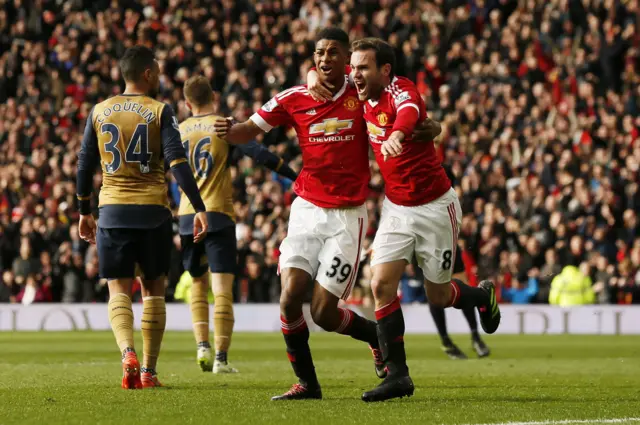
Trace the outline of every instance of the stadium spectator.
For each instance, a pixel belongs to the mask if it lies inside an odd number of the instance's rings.
[[[35,276],[31,275],[27,275],[26,281],[16,299],[17,302],[27,305],[37,302],[52,302],[52,296],[49,288],[36,280]]]
[[[588,265],[582,264],[580,268],[570,265],[563,268],[562,272],[553,279],[549,297],[549,303],[563,307],[575,306],[594,303],[595,298],[595,294],[591,279],[589,275]],[[626,283],[623,279],[622,284]]]
[[[539,290],[538,279],[530,276],[526,282],[522,282],[516,281],[508,288],[503,289],[502,294],[502,300],[514,304],[526,304],[530,303],[532,298],[537,295]]]
[[[41,265],[38,259],[34,258],[32,254],[31,242],[30,242],[28,237],[22,237],[20,243],[19,256],[13,262],[13,274],[16,282],[19,286],[25,284],[28,277],[40,272]]]
[[[0,283],[0,302],[6,303],[11,302],[15,302],[16,290],[17,286],[15,284],[13,273],[9,270],[5,270],[2,274],[2,280]]]
[[[558,255],[555,249],[549,248],[545,253],[545,263],[540,272],[538,292],[537,292],[535,300],[536,303],[547,303],[551,284],[553,277],[561,273],[562,267],[558,262]],[[600,257],[604,259],[603,267],[607,268],[607,263],[605,257]]]
[[[425,98],[430,116],[444,124],[439,153],[452,169],[465,214],[460,234],[464,260],[472,279],[494,278],[507,290],[526,287],[532,277],[538,280],[538,290],[530,302],[547,302],[553,277],[568,265],[588,269],[599,303],[640,303],[640,190],[640,71],[639,2],[599,0],[502,1],[458,0],[393,1],[319,0],[294,1],[108,0],[0,0],[0,302],[47,298],[47,289],[54,300],[105,301],[105,287],[95,274],[95,252],[77,238],[74,178],[76,155],[90,105],[121,91],[123,85],[116,61],[127,47],[140,42],[154,48],[162,70],[160,99],[171,104],[181,120],[189,115],[181,95],[181,84],[195,72],[207,76],[216,92],[217,113],[244,120],[279,89],[300,83],[310,65],[315,31],[336,24],[348,30],[352,39],[370,35],[386,38],[396,49],[401,73],[415,80]],[[248,159],[233,159],[240,268],[235,295],[237,301],[275,301],[280,289],[277,273],[278,246],[284,236],[292,195],[289,183],[258,168]],[[300,159],[293,132],[285,128],[272,131],[260,140],[300,170]],[[373,236],[379,217],[381,179],[374,165],[367,237]],[[364,291],[353,292],[365,305],[370,302],[366,261],[358,279]],[[181,276],[179,256],[174,256],[169,295]],[[169,176],[170,193],[176,203],[175,184]]]

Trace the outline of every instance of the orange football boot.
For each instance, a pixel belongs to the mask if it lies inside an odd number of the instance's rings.
[[[135,352],[130,351],[126,353],[126,354],[122,362],[123,371],[122,386],[123,389],[142,389],[143,385],[141,379],[140,369],[140,365]]]
[[[142,372],[141,376],[142,386],[144,388],[148,388],[163,387],[163,386],[158,379],[157,374],[153,374],[150,372]]]

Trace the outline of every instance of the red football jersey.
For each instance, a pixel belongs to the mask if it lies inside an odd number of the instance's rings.
[[[277,126],[292,126],[297,134],[302,153],[303,167],[294,185],[294,192],[309,202],[323,208],[339,208],[359,206],[365,202],[370,178],[368,159],[368,144],[366,138],[366,127],[362,111],[362,103],[358,99],[356,90],[346,82],[331,102],[318,103],[308,93],[306,86],[297,86],[281,92],[264,105],[250,119],[263,130],[267,132]]]
[[[424,121],[427,115],[424,103],[414,83],[404,77],[394,77],[391,83],[386,87],[378,101],[368,100],[365,104],[365,118],[370,142],[385,182],[385,194],[388,199],[395,204],[405,206],[415,206],[425,204],[438,198],[447,192],[451,188],[451,183],[437,156],[433,141],[424,143],[418,142],[412,142],[410,135],[405,138],[403,144],[403,151],[398,157],[388,157],[385,162],[381,150],[382,144],[393,131],[394,125],[398,112],[406,108],[414,108],[419,114],[418,123]]]

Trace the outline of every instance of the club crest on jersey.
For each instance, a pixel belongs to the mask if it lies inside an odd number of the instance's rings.
[[[344,106],[347,110],[351,111],[355,111],[359,106],[359,104],[358,100],[354,97],[348,97],[344,102]]]
[[[273,98],[261,107],[266,112],[272,112],[278,105],[277,99]]]
[[[325,136],[334,135],[338,133],[343,130],[352,128],[353,120],[340,120],[337,118],[324,119],[322,123],[311,124],[309,134],[316,134],[323,133]]]
[[[388,117],[386,113],[382,112],[377,115],[377,118],[378,122],[381,126],[385,126],[388,122]]]

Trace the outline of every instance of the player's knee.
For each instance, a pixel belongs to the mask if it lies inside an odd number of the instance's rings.
[[[283,286],[280,298],[280,306],[281,312],[285,317],[290,318],[297,316],[301,313],[304,296],[304,291],[300,289],[301,285],[297,283],[293,282]]]
[[[143,297],[152,296],[165,296],[165,283],[166,277],[163,276],[155,279],[141,279],[142,286],[141,291]]]
[[[450,303],[451,299],[451,285],[447,284],[436,284],[425,280],[425,288],[427,296],[429,303],[435,306],[442,307],[448,307]]]
[[[282,271],[282,284],[280,302],[281,313],[285,318],[292,319],[298,318],[302,313],[302,305],[311,283],[311,278],[309,274],[303,270],[292,268],[288,268]]]
[[[198,285],[202,286],[206,285],[208,288],[209,282],[208,277],[206,273],[198,275],[192,275],[192,279],[193,285]]]
[[[371,283],[371,288],[375,299],[381,301],[386,301],[391,302],[395,294],[394,286],[390,280],[380,277],[374,276]]]
[[[289,291],[283,290],[280,297],[280,306],[281,314],[285,317],[289,318],[294,316],[297,304],[295,297]]]

